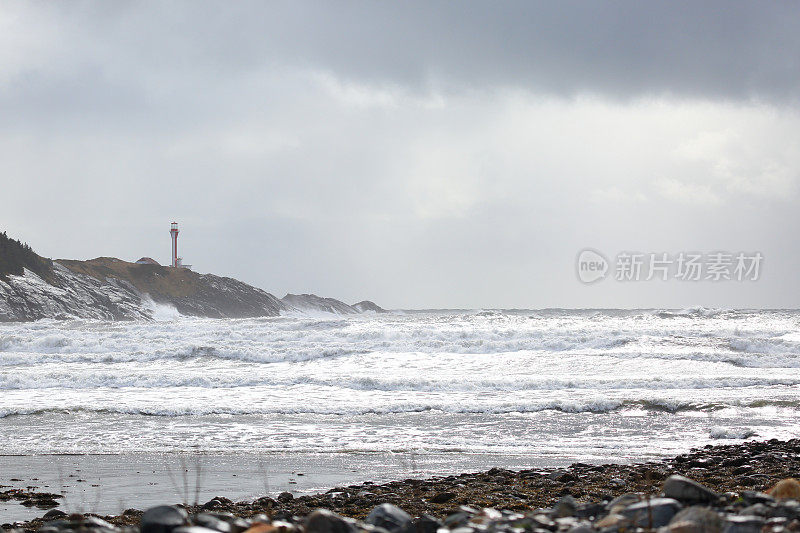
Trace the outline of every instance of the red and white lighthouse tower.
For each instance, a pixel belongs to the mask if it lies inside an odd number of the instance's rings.
[[[170,232],[172,243],[172,248],[171,267],[178,267],[177,241],[179,231],[177,222],[172,222]]]

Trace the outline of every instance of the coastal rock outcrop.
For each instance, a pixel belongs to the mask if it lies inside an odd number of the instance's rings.
[[[388,312],[373,302],[368,300],[366,300],[353,304],[352,307],[357,311],[362,313],[366,312],[385,313]]]
[[[117,320],[130,319],[145,319],[150,317],[142,295],[138,293],[134,287],[119,279],[107,279],[103,280],[75,273],[57,262],[53,262],[52,271],[47,281],[26,267],[21,275],[9,275],[0,280],[0,321],[21,321],[48,318],[60,319],[79,318]]]
[[[341,315],[358,314],[360,311],[345,303],[335,299],[322,297],[312,294],[287,294],[280,300],[288,309],[303,312],[317,312],[337,314]]]
[[[73,318],[116,320],[148,319],[153,317],[159,306],[168,306],[182,315],[222,318],[239,318],[277,315],[287,309],[276,297],[262,290],[231,278],[155,265],[131,263],[112,258],[99,258],[88,261],[54,260],[47,279],[27,268],[19,275],[10,274],[0,279],[0,321],[31,320],[46,318],[64,319]]]
[[[361,302],[354,307],[332,298],[324,298],[312,294],[288,295],[281,299],[263,290],[232,278],[198,273],[188,269],[162,266],[154,262],[129,262],[114,258],[102,257],[86,261],[66,260],[52,260],[39,256],[28,246],[0,232],[0,321],[26,321],[46,318],[120,320],[151,319],[162,311],[174,314],[214,318],[244,318],[277,316],[285,312],[321,312],[341,315],[383,310],[372,302]]]

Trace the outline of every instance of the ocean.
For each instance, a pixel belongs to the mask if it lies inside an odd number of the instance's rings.
[[[0,324],[0,471],[6,479],[27,472],[22,487],[36,473],[41,484],[86,502],[90,490],[69,479],[73,468],[98,487],[127,479],[129,496],[141,482],[155,499],[181,491],[176,482],[153,486],[153,475],[190,464],[204,473],[203,492],[243,498],[286,489],[298,492],[321,490],[339,483],[472,471],[495,466],[530,468],[582,462],[643,461],[669,456],[709,443],[796,437],[800,432],[800,311],[696,310],[475,310],[397,311],[384,314],[292,316],[234,320],[180,317],[165,311],[155,322],[51,321]],[[103,509],[126,504],[117,500]]]

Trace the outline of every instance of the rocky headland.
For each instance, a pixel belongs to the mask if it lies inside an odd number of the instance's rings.
[[[46,318],[59,319],[77,318],[111,320],[151,319],[158,311],[158,306],[169,306],[182,315],[215,318],[244,318],[276,316],[289,312],[321,311],[338,314],[351,314],[381,309],[371,302],[364,302],[351,306],[338,300],[310,295],[287,295],[282,300],[263,290],[229,277],[198,273],[188,269],[163,266],[156,263],[142,264],[109,257],[102,257],[84,261],[60,259],[53,260],[39,256],[28,246],[1,233],[0,238],[0,321],[28,321]]]
[[[382,484],[365,483],[332,489],[323,494],[296,496],[288,493],[237,503],[220,496],[200,505],[166,505],[142,511],[131,508],[118,516],[69,514],[53,508],[42,518],[25,523],[3,524],[3,528],[46,533],[90,532],[103,533],[538,533],[623,533],[658,530],[663,533],[794,533],[800,531],[800,484],[793,478],[800,475],[800,438],[787,441],[749,442],[738,445],[707,446],[662,462],[595,465],[576,463],[565,469],[513,471],[502,469],[426,479],[410,479]]]
[[[330,313],[344,315],[368,312],[384,313],[386,311],[371,301],[364,301],[356,303],[351,306],[333,298],[326,298],[311,294],[288,294],[280,300],[288,309],[304,312],[315,312]]]

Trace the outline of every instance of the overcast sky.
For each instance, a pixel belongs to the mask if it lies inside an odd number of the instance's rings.
[[[85,259],[103,255],[132,260],[144,255],[169,262],[169,221],[181,223],[180,252],[199,271],[232,276],[275,293],[312,292],[352,302],[367,298],[390,308],[459,307],[797,307],[800,284],[800,2],[376,2],[290,2],[2,2],[0,10],[0,227],[48,257]],[[576,255],[588,246],[612,259],[620,252],[760,251],[764,257],[758,282],[617,281],[610,278],[585,286],[576,277]]]

